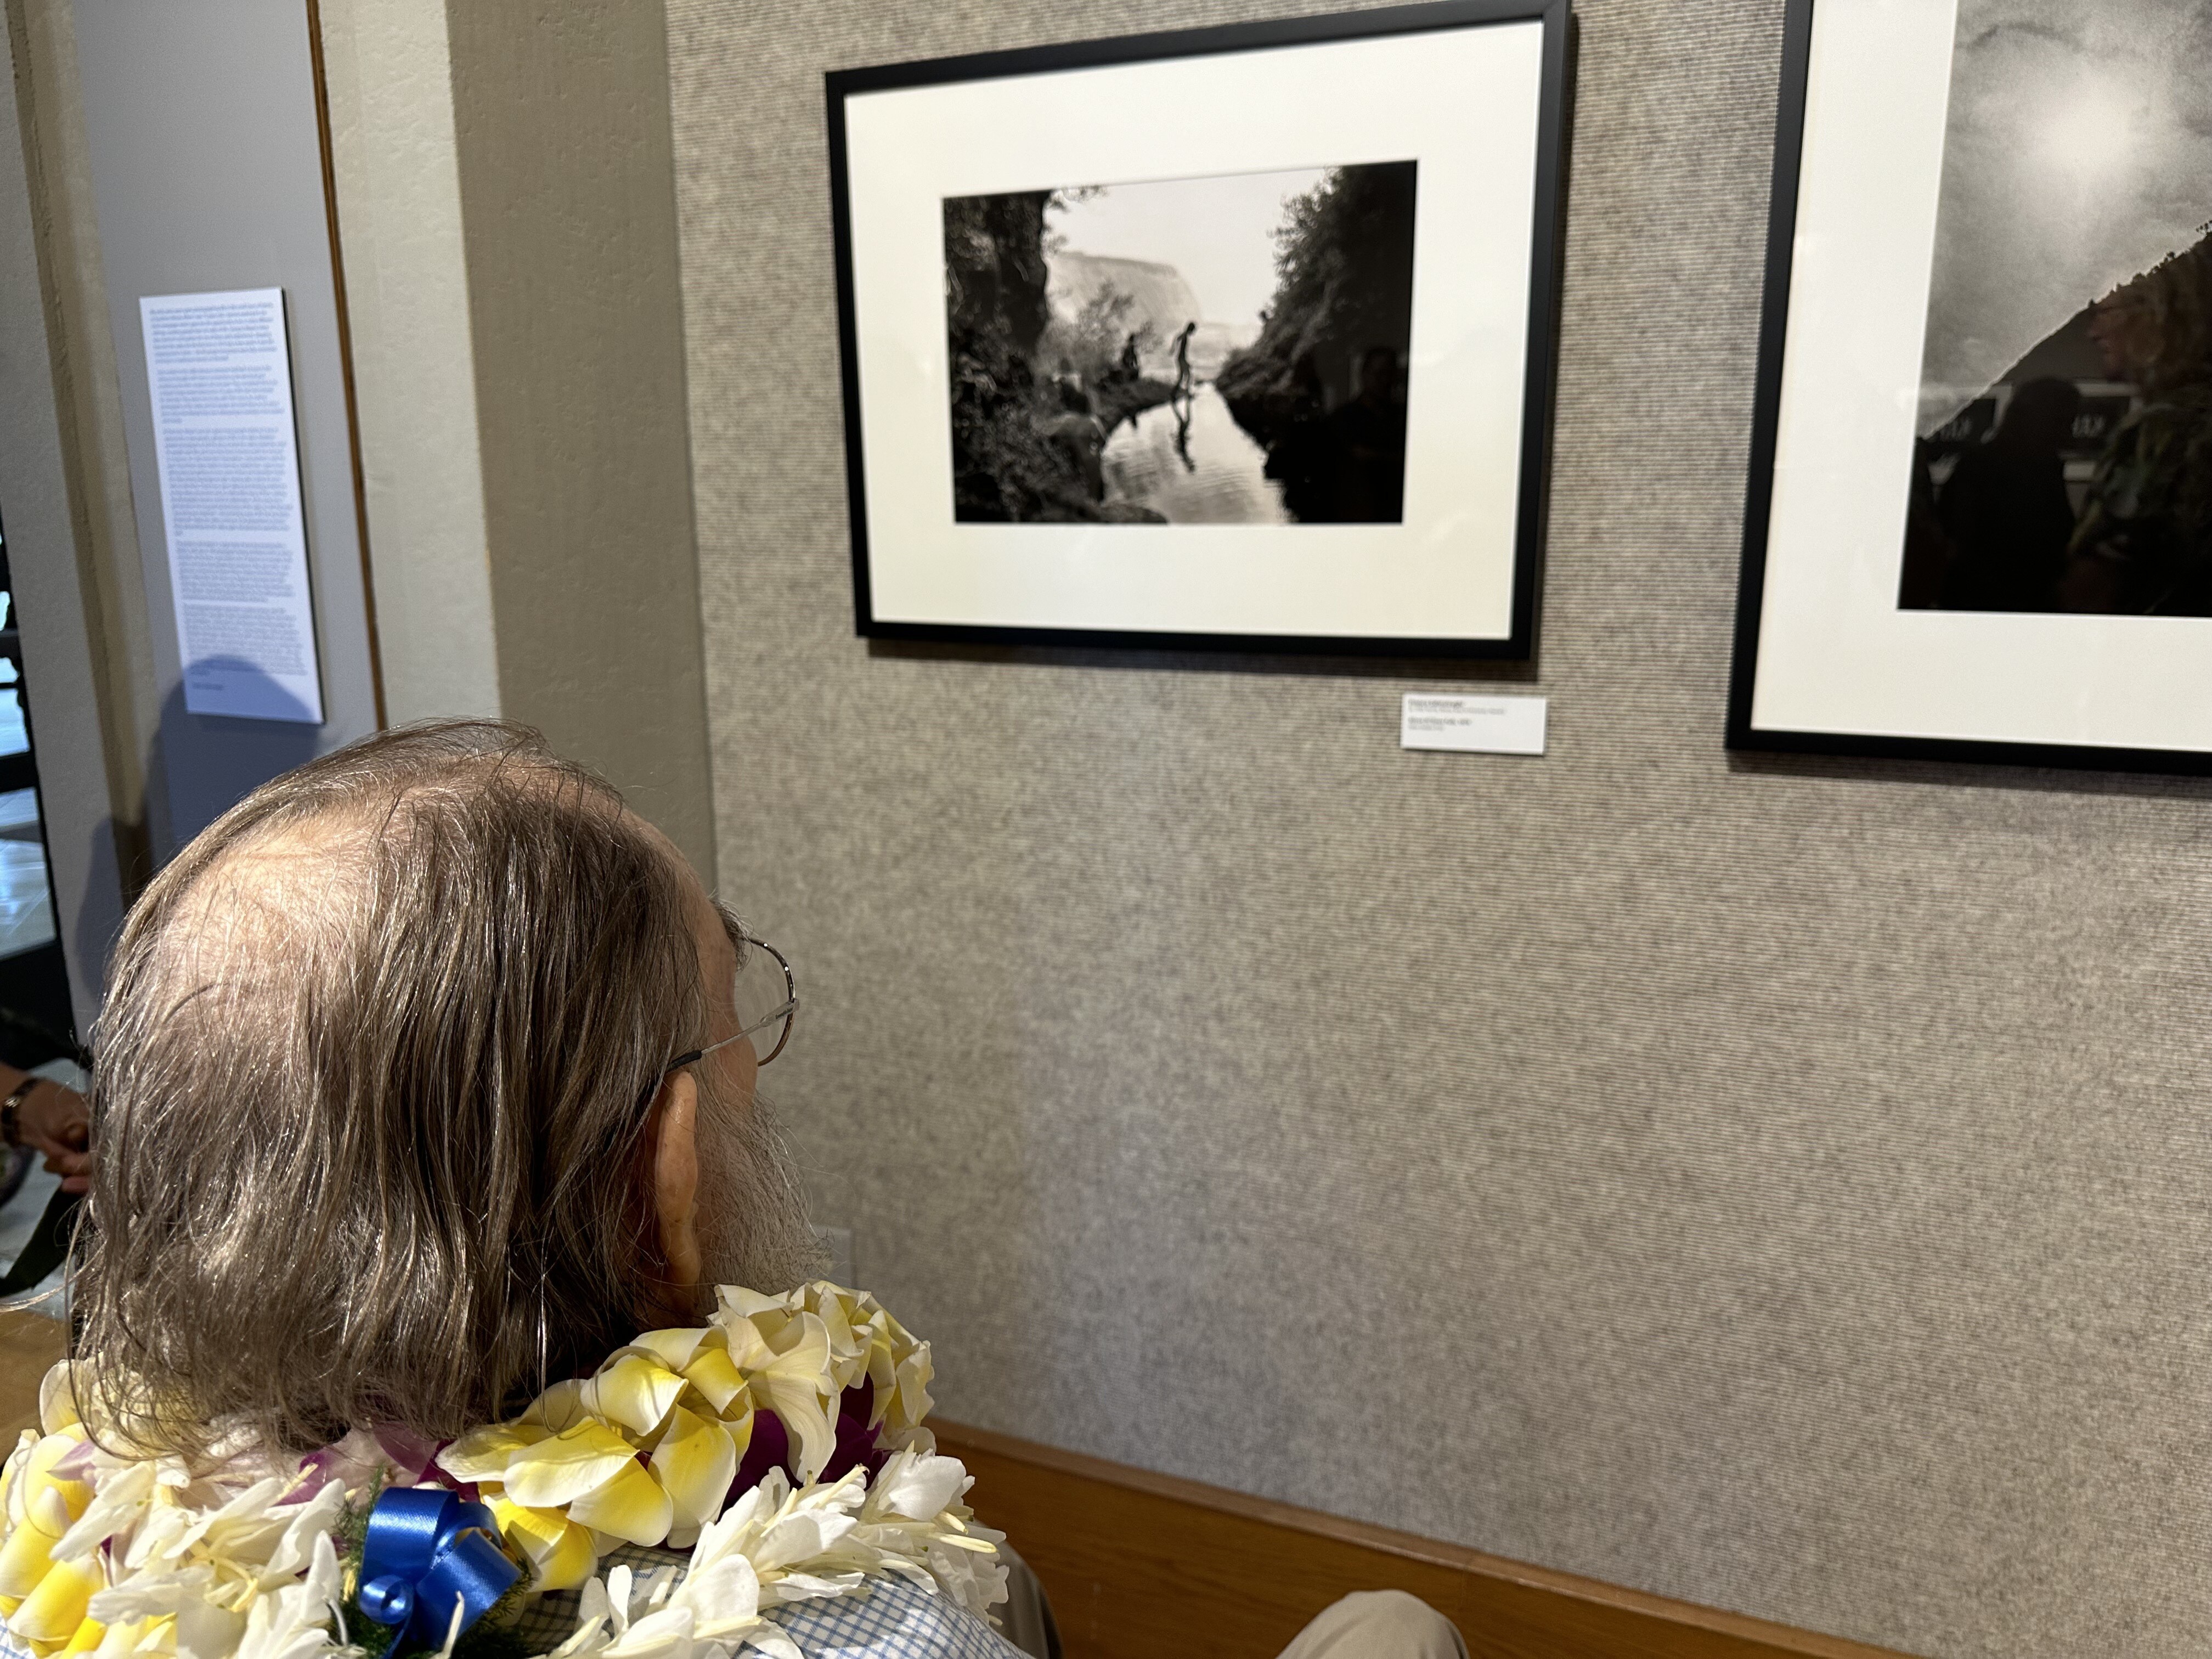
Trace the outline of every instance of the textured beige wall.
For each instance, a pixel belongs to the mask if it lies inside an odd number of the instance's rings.
[[[2198,1058],[2212,1013],[2207,791],[2192,783],[1839,763],[1732,764],[1719,746],[1750,413],[1780,0],[1586,0],[1541,687],[1553,700],[1553,752],[1539,761],[1400,753],[1396,678],[1139,657],[871,652],[851,635],[820,74],[826,68],[1267,15],[1244,0],[1027,0],[1005,5],[672,0],[671,44],[722,890],[794,957],[806,1000],[795,1045],[770,1075],[813,1165],[820,1220],[854,1224],[860,1273],[937,1342],[948,1416],[1663,1592],[1938,1656],[2197,1655],[2211,1618],[2211,1176]]]
[[[540,726],[558,750],[599,767],[711,878],[714,854],[671,147],[665,20],[660,0],[457,0],[446,8],[482,465],[482,495],[498,635],[499,702],[505,714]]]

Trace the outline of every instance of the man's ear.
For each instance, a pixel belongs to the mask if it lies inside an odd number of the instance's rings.
[[[698,1091],[696,1080],[687,1067],[669,1079],[657,1107],[653,1162],[653,1196],[660,1250],[668,1286],[678,1301],[688,1302],[701,1283],[702,1263],[695,1222],[698,1184],[697,1125]]]

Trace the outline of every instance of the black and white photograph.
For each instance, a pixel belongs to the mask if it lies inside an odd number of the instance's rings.
[[[1906,609],[2212,617],[2212,0],[1959,0],[1900,603]]]
[[[1440,0],[1437,3],[830,72],[826,82],[856,629],[867,637],[1259,653],[1526,659],[1533,653],[1550,450],[1571,23],[1569,0]]]
[[[1402,521],[1418,163],[1408,161],[952,198],[944,203],[954,511],[962,522],[1097,522],[1111,524],[1393,524]]]
[[[2212,0],[1789,0],[1728,741],[1741,748],[2189,773],[2212,772]]]

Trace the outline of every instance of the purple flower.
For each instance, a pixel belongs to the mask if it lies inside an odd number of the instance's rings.
[[[734,1480],[732,1492],[733,1497],[757,1485],[772,1468],[782,1468],[788,1475],[792,1446],[789,1437],[780,1418],[772,1410],[760,1409],[753,1416],[750,1439]]]

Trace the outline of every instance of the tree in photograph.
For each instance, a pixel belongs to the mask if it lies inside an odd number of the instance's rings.
[[[1148,320],[1130,327],[1130,319],[1137,307],[1134,299],[1109,283],[1091,296],[1072,319],[1055,317],[1047,326],[1042,343],[1041,361],[1054,367],[1054,372],[1073,374],[1086,387],[1104,388],[1118,381],[1139,380],[1141,358],[1158,345],[1158,332]]]
[[[2208,235],[2098,301],[2092,330],[2111,371],[2139,386],[2142,403],[2116,429],[2097,465],[2071,549],[2074,559],[2061,587],[2061,608],[2084,611],[2212,616],[2212,236]]]

